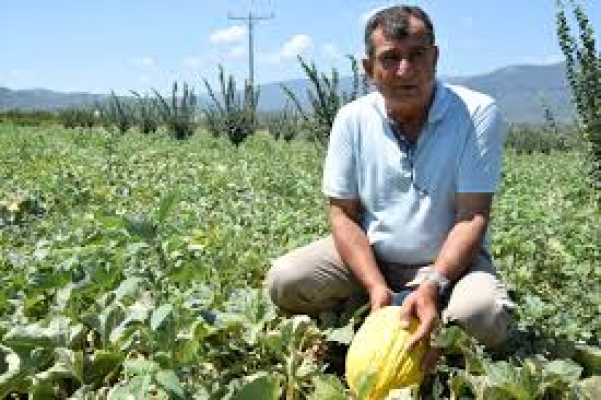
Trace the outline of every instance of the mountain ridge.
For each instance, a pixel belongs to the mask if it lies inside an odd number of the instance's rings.
[[[539,123],[544,122],[545,107],[549,110],[558,122],[573,122],[575,113],[566,76],[564,63],[544,65],[532,65],[527,64],[507,66],[487,73],[463,77],[443,76],[438,79],[449,83],[463,85],[490,95],[495,98],[506,120],[512,123]],[[24,111],[43,110],[50,111],[71,106],[91,106],[108,98],[109,94],[97,94],[81,92],[59,92],[41,88],[35,89],[16,90],[0,87],[0,110],[19,110]],[[306,78],[297,78],[284,81],[268,83],[260,85],[259,108],[264,111],[280,109],[287,102],[287,98],[281,87],[283,84],[301,96],[301,103],[306,104],[305,92],[312,87]],[[340,77],[340,86],[341,90],[349,90],[352,85],[352,77]],[[206,95],[201,93],[201,102],[206,101]]]

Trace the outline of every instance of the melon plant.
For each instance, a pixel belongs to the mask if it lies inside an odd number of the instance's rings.
[[[384,399],[392,389],[403,388],[421,383],[423,376],[420,366],[421,360],[426,350],[426,344],[421,342],[411,350],[406,350],[406,345],[418,326],[418,321],[414,319],[406,329],[401,325],[400,306],[388,306],[371,313],[357,332],[348,350],[346,361],[346,379],[352,392],[360,398],[372,400]]]

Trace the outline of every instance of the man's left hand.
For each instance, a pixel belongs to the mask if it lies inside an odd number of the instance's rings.
[[[410,322],[413,318],[418,318],[419,325],[416,331],[411,337],[407,345],[407,349],[412,349],[418,342],[423,341],[428,345],[429,350],[424,357],[422,363],[422,369],[426,371],[433,369],[440,355],[440,351],[429,347],[429,340],[431,335],[434,330],[440,323],[439,310],[439,303],[437,287],[433,282],[426,280],[420,284],[417,289],[407,296],[401,307],[401,321],[404,326],[409,326]]]

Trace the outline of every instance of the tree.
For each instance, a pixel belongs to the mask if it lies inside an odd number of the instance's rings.
[[[594,188],[598,204],[601,204],[601,69],[601,55],[596,49],[594,31],[586,14],[581,6],[572,0],[557,0],[557,34],[562,51],[565,55],[567,76],[572,92],[582,130],[589,143]],[[570,4],[578,29],[578,37],[573,35],[566,14],[566,7]]]

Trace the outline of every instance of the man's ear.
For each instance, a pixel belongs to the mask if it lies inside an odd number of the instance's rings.
[[[373,61],[370,59],[372,58],[364,57],[362,60],[363,69],[366,75],[369,79],[372,79],[373,71]]]
[[[438,46],[435,45],[434,48],[434,68],[436,69],[439,59],[439,50]]]

